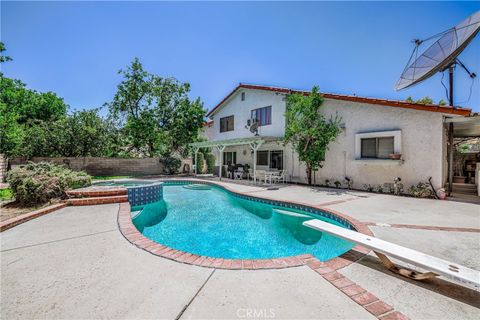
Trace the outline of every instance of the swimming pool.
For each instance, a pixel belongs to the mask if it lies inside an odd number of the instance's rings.
[[[256,201],[252,198],[237,195],[215,186],[208,190],[187,189],[180,185],[170,185],[168,183],[163,185],[163,200],[143,206],[131,207],[132,211],[143,210],[133,220],[134,225],[147,238],[174,249],[214,258],[235,259],[270,259],[310,253],[323,262],[333,258],[351,249],[354,245],[344,240],[302,226],[303,221],[315,218],[347,228],[352,228],[348,223],[339,219],[336,221],[325,216],[321,216],[319,212],[308,212],[288,207],[288,205],[266,201]]]

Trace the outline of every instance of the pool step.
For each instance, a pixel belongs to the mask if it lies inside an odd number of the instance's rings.
[[[127,195],[127,188],[102,188],[88,187],[86,188],[77,189],[66,191],[67,195],[71,198],[76,198],[97,197],[103,197],[116,196]]]
[[[117,203],[128,202],[128,196],[126,195],[118,195],[116,196],[110,196],[94,197],[76,198],[72,198],[65,200],[68,205],[76,206],[93,205],[104,204]]]

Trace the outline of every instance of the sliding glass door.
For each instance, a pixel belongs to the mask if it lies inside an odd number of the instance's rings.
[[[268,170],[269,169],[283,170],[283,151],[281,150],[263,150],[257,152],[257,166],[268,166]]]

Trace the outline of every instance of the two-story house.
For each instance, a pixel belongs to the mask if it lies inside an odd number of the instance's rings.
[[[447,175],[447,133],[445,122],[447,118],[468,116],[472,111],[468,109],[394,101],[324,93],[324,101],[321,110],[327,117],[337,114],[341,117],[342,131],[335,141],[329,147],[324,165],[316,174],[315,179],[317,183],[324,184],[325,180],[345,182],[345,176],[353,181],[353,187],[362,189],[366,185],[376,186],[393,182],[393,178],[400,177],[406,187],[431,178],[436,188],[444,185]],[[240,84],[208,113],[209,120],[205,127],[204,134],[208,141],[196,146],[211,146],[216,157],[216,166],[223,167],[229,164],[248,164],[251,169],[261,170],[286,170],[288,181],[306,183],[305,166],[300,162],[296,153],[289,145],[284,145],[286,96],[292,93],[308,93],[289,89],[245,84]],[[258,126],[257,135],[249,129],[248,123],[250,119],[256,119]]]

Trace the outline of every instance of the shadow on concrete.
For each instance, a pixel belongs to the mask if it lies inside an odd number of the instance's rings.
[[[458,284],[438,278],[419,281],[413,280],[399,275],[390,271],[381,263],[379,259],[371,255],[362,256],[362,254],[355,251],[349,251],[347,255],[342,255],[342,258],[358,263],[364,266],[387,275],[409,283],[410,284],[417,286],[447,297],[472,306],[476,308],[480,308],[480,292]]]

